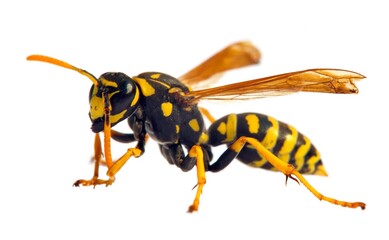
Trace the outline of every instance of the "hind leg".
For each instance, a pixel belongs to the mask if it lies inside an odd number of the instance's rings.
[[[350,202],[342,201],[329,197],[323,195],[314,188],[292,165],[285,162],[280,159],[262,145],[257,139],[243,136],[234,142],[220,157],[216,162],[209,166],[208,170],[214,172],[220,171],[229,165],[232,161],[239,153],[246,144],[248,144],[255,148],[259,154],[265,158],[271,165],[281,172],[285,174],[287,178],[291,178],[297,181],[297,179],[310,191],[320,200],[324,200],[333,204],[340,205],[344,207],[355,208],[359,207],[362,209],[364,209],[366,205],[361,202]],[[295,176],[296,178],[292,177]]]

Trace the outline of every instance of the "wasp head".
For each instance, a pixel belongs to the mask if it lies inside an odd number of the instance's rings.
[[[109,119],[112,126],[129,117],[135,110],[139,103],[139,90],[138,88],[132,79],[123,73],[117,72],[108,72],[101,75],[96,84],[91,87],[89,95],[90,108],[89,115],[92,122],[92,131],[96,133],[104,130],[105,111],[107,107],[110,109]],[[104,98],[108,98],[105,103]]]

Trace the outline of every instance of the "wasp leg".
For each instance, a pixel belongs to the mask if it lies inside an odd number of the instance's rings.
[[[130,133],[122,133],[111,129],[111,138],[115,140],[116,141],[123,143],[130,143],[136,141],[135,136],[134,134]],[[100,159],[100,165],[107,166],[106,162],[102,153],[101,152],[101,156],[97,159]],[[91,161],[95,162],[96,160],[96,150],[95,152],[95,157],[94,155],[91,159]]]
[[[108,168],[111,168],[113,164],[111,153],[111,131],[110,114],[111,108],[110,103],[108,100],[108,94],[106,91],[103,96],[104,96],[104,145],[105,161]],[[107,180],[98,179],[98,170],[100,163],[102,154],[101,153],[101,147],[100,138],[96,132],[95,141],[95,155],[100,156],[95,161],[95,166],[94,175],[92,179],[88,180],[81,179],[76,181],[73,185],[77,187],[81,185],[85,186],[105,184],[107,186],[112,184],[115,180],[114,176],[109,176],[109,179]]]
[[[200,200],[200,196],[202,192],[203,186],[205,185],[206,181],[205,171],[204,158],[203,149],[200,147],[202,146],[194,145],[190,150],[188,154],[190,158],[196,158],[197,176],[197,190],[195,198],[192,205],[188,207],[188,212],[193,212],[198,210],[198,208]]]
[[[247,143],[253,146],[258,152],[262,156],[269,162],[278,170],[285,174],[287,177],[291,177],[293,175],[314,195],[320,200],[323,200],[333,204],[338,205],[345,207],[354,208],[360,207],[361,209],[365,209],[366,204],[362,202],[350,202],[342,201],[329,197],[323,195],[319,192],[290,164],[286,163],[280,159],[267,149],[256,139],[249,137],[245,137],[243,136],[234,142],[222,155],[215,163],[209,166],[208,170],[215,172],[219,171],[226,167],[239,153],[241,150]]]
[[[112,166],[108,168],[107,174],[110,178],[114,178],[117,173],[124,165],[129,159],[131,156],[138,157],[140,156],[145,152],[138,148],[129,148],[125,154],[115,162],[114,162]]]
[[[203,146],[195,145],[191,148],[186,156],[182,147],[180,144],[173,144],[169,145],[159,145],[162,154],[167,160],[171,164],[173,164],[180,168],[182,171],[186,172],[192,169],[196,164],[197,168],[197,183],[194,188],[197,187],[197,192],[194,200],[192,205],[188,208],[188,212],[198,211],[200,197],[203,187],[206,183],[205,172],[208,166],[208,162],[212,159],[212,152],[208,146]],[[207,163],[207,165],[204,164]]]
[[[135,136],[134,134],[128,134],[119,132],[112,129],[111,130],[111,138],[115,140],[116,141],[123,143],[130,143],[136,141]]]
[[[190,157],[188,154],[186,157],[183,148],[181,144],[166,144],[164,145],[160,144],[159,146],[161,153],[167,161],[171,164],[173,164],[180,168],[182,171],[187,172],[191,170],[196,164],[196,158],[194,157]]]
[[[203,116],[205,116],[210,122],[211,123],[215,122],[215,119],[210,113],[207,109],[200,107],[199,108],[199,109]]]
[[[88,180],[81,179],[76,181],[73,185],[74,186],[78,187],[81,185],[85,186],[89,186],[93,185],[94,186],[102,184],[110,185],[113,181],[109,183],[109,180],[103,180],[98,178],[99,174],[99,167],[101,162],[105,162],[102,157],[102,150],[100,137],[98,132],[95,134],[94,151],[94,163],[95,161],[94,169],[94,173],[92,179]]]

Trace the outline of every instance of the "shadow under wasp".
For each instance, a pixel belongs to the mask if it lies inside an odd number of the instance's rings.
[[[253,112],[227,115],[216,120],[207,110],[198,106],[199,101],[208,99],[217,100],[252,99],[304,91],[308,92],[339,93],[347,94],[359,92],[354,82],[365,78],[361,74],[346,70],[321,68],[292,72],[215,87],[193,90],[189,86],[194,87],[226,71],[258,63],[260,58],[260,51],[249,42],[238,42],[228,46],[215,54],[193,69],[177,79],[169,75],[158,72],[145,72],[131,78],[122,72],[107,72],[97,78],[88,72],[60,60],[41,55],[31,55],[26,59],[50,63],[76,71],[90,79],[93,83],[89,94],[90,108],[89,115],[92,122],[91,130],[95,133],[94,154],[95,165],[93,178],[87,180],[83,179],[77,180],[73,185],[81,186],[111,185],[115,180],[115,175],[131,157],[140,157],[145,151],[145,146],[148,136],[158,143],[161,153],[167,161],[184,171],[188,171],[197,166],[197,191],[193,202],[188,209],[189,212],[197,211],[202,190],[206,182],[205,171],[217,172],[225,168],[235,159],[254,167],[280,171],[286,176],[307,187],[318,199],[346,207],[364,209],[366,205],[362,202],[342,201],[320,194],[301,174],[327,175],[318,151],[307,137],[297,131],[294,127],[268,116]],[[130,148],[115,162],[111,155],[111,138],[124,143],[137,142],[136,146]],[[121,133],[110,128],[126,119],[133,133]],[[228,149],[215,161],[211,161],[213,157],[211,147],[226,144]],[[99,168],[102,161],[106,166],[108,179],[99,179]],[[203,117],[205,117],[212,123],[206,128]],[[104,136],[102,148],[100,136],[101,131]]]

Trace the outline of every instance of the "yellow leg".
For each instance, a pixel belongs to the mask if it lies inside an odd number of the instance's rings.
[[[283,173],[288,177],[290,177],[295,180],[291,175],[293,175],[310,191],[320,200],[323,200],[333,204],[338,205],[345,207],[354,208],[360,207],[360,208],[365,210],[366,204],[362,202],[350,202],[342,201],[329,197],[323,195],[319,192],[311,185],[309,183],[292,165],[284,162],[277,157],[271,152],[267,149],[257,140],[253,138],[247,137],[241,137],[230,147],[234,150],[240,150],[247,143],[255,147],[259,154],[260,154],[266,159],[277,169]]]
[[[101,149],[101,141],[98,133],[96,133],[95,138],[95,161],[94,176],[89,180],[79,179],[72,185],[77,187],[81,185],[86,186],[105,184],[107,186],[112,184],[115,180],[115,176],[109,176],[109,179],[103,180],[98,178],[98,172],[99,166],[101,159],[102,154]],[[111,133],[110,114],[111,108],[107,93],[105,93],[104,96],[104,147],[105,161],[109,170],[113,164],[111,153],[111,147],[110,143],[111,137]]]
[[[107,174],[110,178],[114,178],[117,172],[121,169],[131,156],[138,157],[142,154],[142,151],[140,149],[136,148],[129,148],[125,154],[115,162],[113,163],[111,167],[108,168]]]
[[[215,119],[210,113],[207,109],[200,107],[199,108],[199,109],[203,116],[204,115],[210,122],[211,123],[215,122]]]
[[[200,200],[200,196],[202,192],[203,186],[204,186],[206,182],[205,169],[204,165],[203,152],[200,146],[196,145],[190,149],[189,154],[190,157],[196,157],[197,177],[198,182],[197,183],[197,190],[195,198],[192,205],[190,206],[189,207],[188,212],[193,212],[198,210],[198,208]]]
[[[94,151],[94,173],[92,179],[88,180],[82,179],[76,181],[76,182],[72,185],[77,187],[81,185],[84,186],[94,186],[104,184],[109,185],[113,183],[114,179],[103,180],[98,178],[99,174],[99,170],[100,164],[103,160],[102,159],[102,150],[100,137],[98,132],[95,134]],[[108,161],[105,161],[105,162],[108,167]],[[112,159],[111,161],[111,166],[112,164]]]
[[[115,176],[117,172],[121,169],[131,156],[139,157],[143,152],[137,148],[129,148],[125,154],[120,158],[116,161],[112,163],[112,160],[110,166],[108,165],[108,161],[105,162],[108,168],[107,175],[109,178],[106,180],[98,179],[100,162],[102,162],[102,158],[100,138],[97,132],[95,139],[95,162],[94,175],[92,179],[88,180],[81,179],[76,181],[73,186],[81,186],[79,185],[88,186],[94,185],[93,186],[104,184],[107,186],[112,184],[115,180]]]

